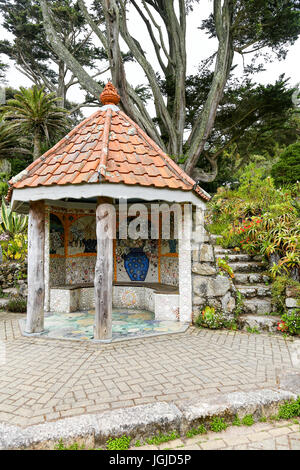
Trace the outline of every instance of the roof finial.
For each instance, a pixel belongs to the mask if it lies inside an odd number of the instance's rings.
[[[120,101],[120,95],[119,95],[117,90],[113,85],[111,82],[108,82],[100,96],[101,101],[105,107],[105,105],[118,105]]]

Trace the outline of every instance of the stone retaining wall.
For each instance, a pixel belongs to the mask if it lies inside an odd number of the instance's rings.
[[[8,262],[0,264],[0,288],[3,289],[11,288],[15,287],[19,284],[24,284],[27,278],[27,260],[22,262]]]
[[[196,233],[196,239],[194,236],[192,256],[192,274],[193,296],[193,318],[197,318],[202,309],[208,306],[221,309],[224,314],[231,318],[236,307],[235,294],[236,290],[232,281],[225,275],[221,275],[216,265],[214,249],[214,245],[209,235],[205,230],[203,225],[204,219],[204,212],[197,211],[194,215],[194,233]]]

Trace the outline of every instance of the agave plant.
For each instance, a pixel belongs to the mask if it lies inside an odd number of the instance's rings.
[[[8,234],[13,237],[15,235],[23,233],[27,229],[28,221],[28,216],[22,215],[17,214],[10,209],[5,203],[4,199],[2,197],[1,214],[1,224],[0,222],[1,231]]]

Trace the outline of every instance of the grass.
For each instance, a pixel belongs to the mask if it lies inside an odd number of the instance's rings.
[[[167,434],[163,434],[161,433],[145,440],[150,445],[159,445],[163,443],[175,440],[179,438],[180,438],[180,434],[176,431],[174,431]]]
[[[228,425],[229,424],[225,423],[224,418],[214,417],[210,424],[210,429],[214,432],[219,432],[227,429]]]
[[[107,450],[128,450],[130,446],[131,440],[131,438],[125,435],[124,435],[120,438],[110,438],[106,443]]]
[[[206,434],[207,432],[207,431],[204,425],[202,424],[197,427],[198,428],[193,428],[187,431],[186,436],[187,438],[191,438],[197,436],[195,435]]]

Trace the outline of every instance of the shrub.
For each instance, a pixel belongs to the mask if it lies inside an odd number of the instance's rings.
[[[25,298],[17,294],[10,299],[7,305],[7,309],[9,312],[20,313],[25,313],[27,310],[27,303]]]
[[[291,335],[300,335],[300,310],[292,310],[292,311],[283,315],[282,316],[280,322],[278,322],[278,330],[283,332],[288,333]]]
[[[299,194],[300,186],[299,182],[289,187],[278,189],[277,190],[271,177],[265,178],[261,169],[250,165],[243,170],[238,190],[220,188],[210,204],[212,212],[212,226],[217,223],[219,227],[225,227],[221,234],[222,238],[220,242],[223,247],[242,249],[251,255],[260,254],[274,266],[270,271],[274,278],[284,274],[296,274],[300,264],[300,248],[299,243],[300,231],[299,204],[296,199]]]
[[[286,309],[285,301],[286,299],[286,288],[290,287],[295,288],[295,292],[299,291],[298,292],[298,297],[296,293],[295,295],[300,299],[300,283],[291,279],[287,276],[277,276],[277,277],[272,284],[272,299],[273,305],[278,313],[285,313]]]
[[[198,326],[203,327],[211,329],[217,329],[221,328],[225,326],[226,321],[223,315],[220,311],[216,311],[216,309],[212,307],[206,306],[205,308],[198,317],[194,323]]]
[[[300,142],[296,142],[296,143],[289,145],[286,149],[280,156],[279,161],[275,164],[273,166],[271,170],[271,174],[277,186],[286,184],[295,183],[300,180]]]
[[[280,406],[278,414],[278,418],[283,419],[289,419],[291,418],[300,416],[300,395],[297,399],[290,402],[286,402],[285,404]]]

